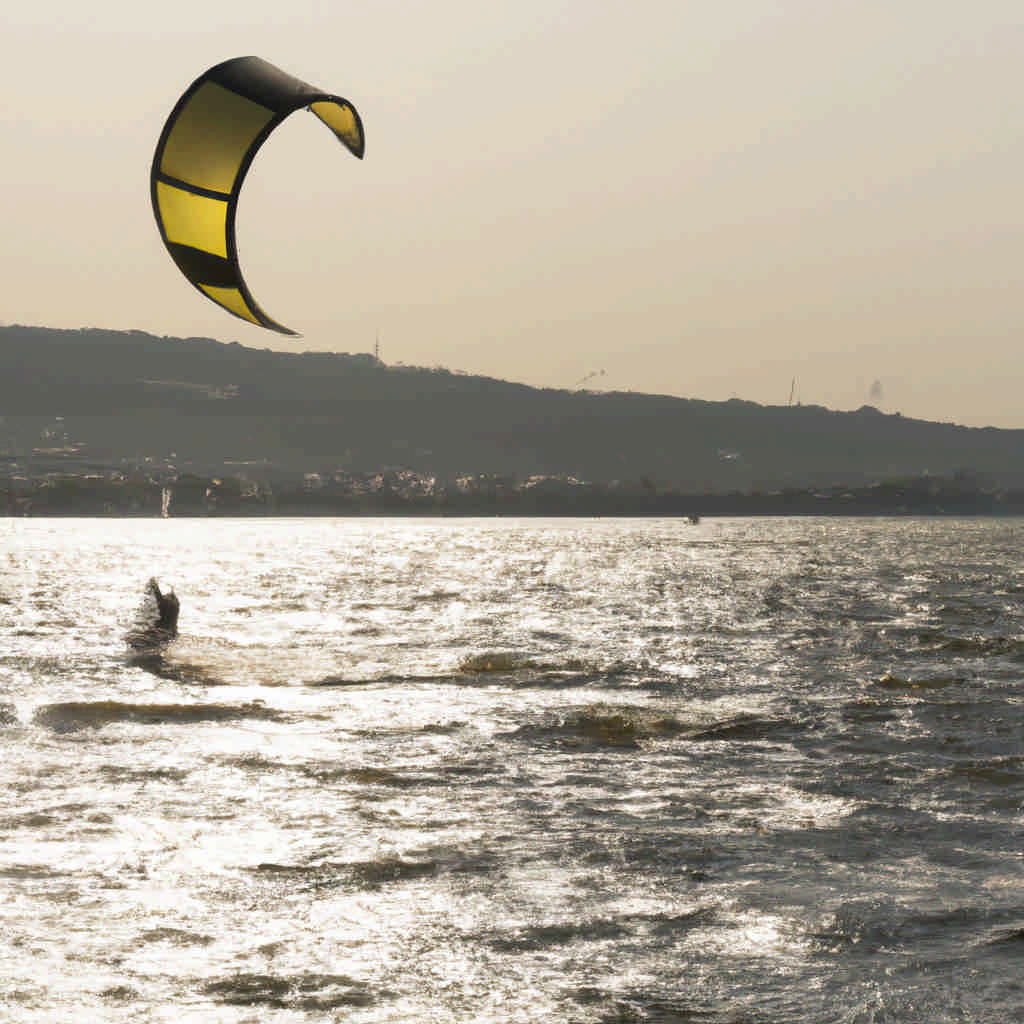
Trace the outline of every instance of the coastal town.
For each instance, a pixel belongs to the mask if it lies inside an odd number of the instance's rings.
[[[226,458],[218,464],[197,465],[174,452],[113,459],[73,436],[63,416],[41,430],[38,445],[21,454],[10,444],[0,447],[0,514],[11,516],[282,516],[407,515],[672,516],[695,521],[704,516],[765,515],[1024,515],[1024,491],[1001,489],[968,470],[945,476],[922,474],[858,484],[688,493],[647,478],[592,482],[570,475],[465,473],[444,478],[399,465],[388,465],[372,471],[330,466],[311,472],[259,458]]]

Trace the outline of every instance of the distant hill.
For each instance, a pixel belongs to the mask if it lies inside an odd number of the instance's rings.
[[[592,481],[631,480],[690,493],[865,483],[903,475],[968,473],[1003,487],[1024,486],[1024,432],[942,424],[883,414],[871,407],[841,413],[814,406],[773,407],[742,401],[710,402],[647,394],[544,389],[436,369],[385,366],[369,355],[276,352],[197,338],[183,339],[95,329],[67,330],[13,326],[0,327],[0,452],[28,453],[59,417],[67,441],[79,441],[95,460],[174,457],[201,470],[252,461],[293,473],[402,466],[447,477],[469,473],[570,475]]]

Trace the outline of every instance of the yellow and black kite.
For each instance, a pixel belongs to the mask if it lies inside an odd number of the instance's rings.
[[[250,322],[289,335],[297,334],[268,317],[255,301],[245,283],[239,267],[235,228],[235,218],[241,186],[254,156],[273,129],[293,111],[305,107],[323,121],[355,156],[362,159],[365,143],[362,121],[354,107],[343,98],[322,92],[255,56],[231,59],[206,71],[182,95],[164,126],[155,152],[151,173],[152,206],[165,245],[184,276],[205,295],[231,313]]]

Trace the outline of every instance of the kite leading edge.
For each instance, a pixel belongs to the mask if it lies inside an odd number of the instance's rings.
[[[204,72],[181,96],[163,128],[153,160],[150,179],[152,205],[162,239],[181,272],[204,295],[237,317],[286,335],[297,335],[265,314],[246,286],[239,265],[234,221],[241,187],[254,155],[276,126],[295,110],[305,107],[315,114],[358,159],[364,157],[365,139],[360,115],[347,100],[321,91],[255,56],[231,59]]]

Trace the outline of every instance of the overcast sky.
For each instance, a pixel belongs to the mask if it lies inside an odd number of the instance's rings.
[[[143,330],[290,350],[372,351],[378,331],[384,361],[449,368],[541,385],[569,387],[594,373],[587,386],[779,404],[796,399],[842,410],[870,404],[906,415],[977,425],[1024,427],[1024,129],[1024,13],[1019,0],[633,0],[629,4],[586,0],[305,1],[50,2],[9,4],[3,15],[0,225],[0,323]],[[236,320],[205,299],[182,279],[161,243],[150,209],[148,171],[161,127],[180,93],[204,70],[223,59],[259,54],[300,79],[349,99],[362,114],[367,137],[366,161],[354,160],[315,118],[301,111],[284,122],[257,157],[243,191],[237,222],[242,266],[251,290],[268,314],[304,335],[292,340]]]

